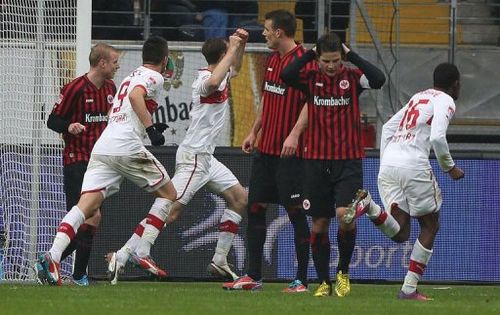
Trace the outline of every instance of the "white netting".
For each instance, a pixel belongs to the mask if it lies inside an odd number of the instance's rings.
[[[57,98],[60,87],[74,77],[75,57],[77,0],[3,0],[0,13],[2,26],[0,30],[2,41],[0,55],[0,187],[1,194],[0,215],[0,229],[5,231],[6,239],[3,255],[4,280],[17,281],[34,280],[32,266],[38,254],[48,249],[55,234],[57,225],[65,212],[65,202],[62,183],[62,145],[58,135],[46,127],[46,118]],[[69,269],[69,263],[62,266],[65,272]]]

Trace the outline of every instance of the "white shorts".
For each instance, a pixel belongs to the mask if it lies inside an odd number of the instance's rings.
[[[125,177],[141,188],[149,192],[156,191],[171,179],[163,166],[145,147],[143,151],[127,156],[115,156],[92,154],[82,184],[82,193],[90,192],[101,191],[105,199],[119,191],[121,183]]]
[[[220,162],[211,154],[194,154],[179,148],[176,155],[176,161],[175,174],[172,179],[172,182],[177,191],[177,201],[184,205],[188,204],[195,194],[198,191],[203,187],[214,193],[218,194],[238,184],[239,182],[232,172],[224,165]]]
[[[399,208],[413,217],[418,217],[439,211],[441,207],[442,201],[441,191],[431,169],[427,170],[414,170],[388,166],[381,166],[378,177],[378,189],[386,210],[390,211],[391,205],[397,204]]]

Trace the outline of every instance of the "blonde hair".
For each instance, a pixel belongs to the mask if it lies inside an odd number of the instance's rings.
[[[93,67],[97,66],[100,60],[103,59],[109,60],[111,51],[116,52],[117,52],[117,48],[116,50],[113,46],[103,43],[98,43],[91,48],[91,51],[89,57],[89,62],[91,67]]]

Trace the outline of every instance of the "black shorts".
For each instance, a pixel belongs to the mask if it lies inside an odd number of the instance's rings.
[[[67,211],[70,211],[72,207],[78,203],[80,197],[81,191],[84,175],[87,169],[88,162],[78,162],[67,165],[65,165],[63,169],[64,181],[64,189],[66,197],[66,207]]]
[[[307,215],[315,217],[335,217],[335,209],[339,207],[346,207],[352,201],[358,189],[362,188],[363,183],[362,160],[304,160],[304,197],[303,206]]]
[[[281,157],[266,154],[256,151],[253,157],[249,186],[249,195],[248,199],[250,205],[255,202],[262,203],[267,203],[280,204],[286,208],[296,206],[302,205],[302,164],[303,160],[295,157],[291,158],[279,158]]]

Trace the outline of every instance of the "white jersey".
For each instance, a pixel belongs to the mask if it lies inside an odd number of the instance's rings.
[[[431,168],[429,160],[430,148],[433,147],[437,159],[441,167],[444,171],[448,171],[454,166],[454,162],[450,154],[446,138],[446,133],[449,122],[455,111],[455,104],[452,98],[444,92],[433,89],[428,89],[414,95],[407,104],[386,123],[383,127],[381,143],[381,166],[394,166],[416,170],[427,170]]]
[[[190,118],[191,122],[185,137],[180,146],[186,150],[193,153],[205,153],[214,154],[216,140],[222,129],[229,113],[229,80],[233,73],[229,71],[217,90],[209,95],[206,91],[205,82],[211,77],[211,72],[207,69],[200,69],[197,76],[192,85],[192,96],[193,106],[190,112]]]
[[[92,153],[106,155],[122,156],[140,152],[144,148],[143,139],[147,136],[144,126],[133,109],[128,96],[135,87],[139,87],[145,90],[147,94],[146,99],[146,105],[150,114],[156,110],[160,93],[164,80],[161,74],[145,67],[141,66],[124,79],[121,84],[114,99],[110,112],[108,124],[104,131],[94,146]]]

